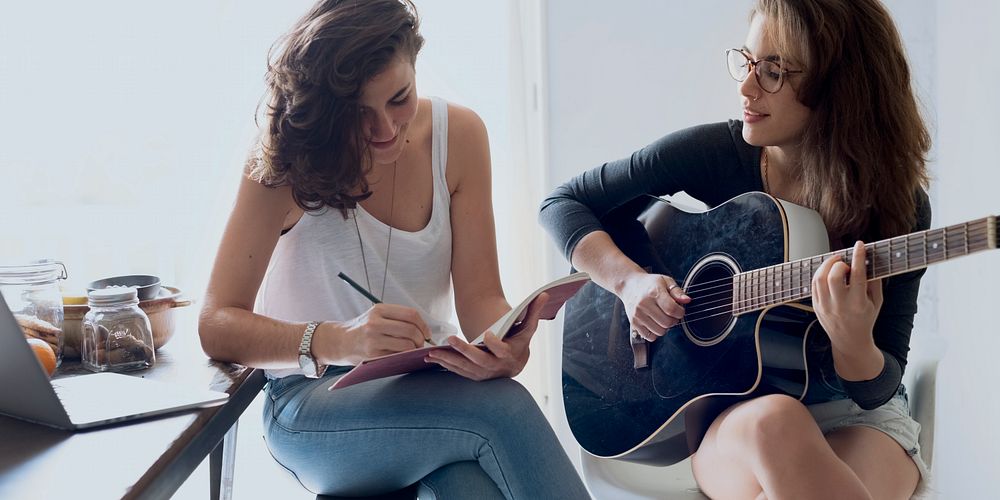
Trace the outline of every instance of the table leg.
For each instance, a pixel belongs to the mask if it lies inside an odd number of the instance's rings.
[[[226,433],[222,440],[210,454],[210,499],[215,500],[231,500],[235,465],[235,453],[238,424],[237,420]]]

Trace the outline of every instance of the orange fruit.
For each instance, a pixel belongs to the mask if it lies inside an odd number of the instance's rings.
[[[46,342],[42,340],[34,338],[29,338],[27,341],[39,362],[49,377],[55,372],[57,363],[56,354],[50,345]]]

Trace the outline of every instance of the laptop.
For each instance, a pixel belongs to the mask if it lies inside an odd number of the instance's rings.
[[[223,404],[229,397],[225,393],[182,386],[131,376],[108,372],[67,377],[50,381],[28,344],[5,300],[0,299],[0,378],[3,384],[0,394],[0,414],[61,429],[74,430],[98,427],[128,421]]]

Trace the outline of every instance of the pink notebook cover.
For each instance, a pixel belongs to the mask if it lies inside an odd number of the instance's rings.
[[[396,353],[366,360],[339,378],[328,390],[339,389],[370,380],[433,368],[440,368],[438,364],[425,362],[424,357],[432,350],[455,350],[452,346],[443,346],[433,346]],[[547,320],[553,319],[566,301],[589,281],[583,280],[559,285],[544,291],[551,297],[542,310],[540,318]],[[521,312],[518,319],[504,337],[516,335],[519,331],[520,324],[529,308],[525,307]],[[487,349],[485,345],[477,345],[482,349]]]

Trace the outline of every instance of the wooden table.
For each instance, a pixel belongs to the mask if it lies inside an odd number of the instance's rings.
[[[194,307],[174,310],[179,315],[175,336],[158,351],[155,367],[135,375],[177,384],[208,388],[228,393],[230,399],[223,405],[176,415],[95,430],[72,433],[0,416],[0,499],[86,498],[105,499],[120,498],[165,499],[170,497],[210,453],[211,498],[229,498],[231,494],[237,420],[263,387],[265,379],[262,371],[209,360],[201,350],[197,335]],[[64,362],[56,377],[86,372],[77,362]]]

